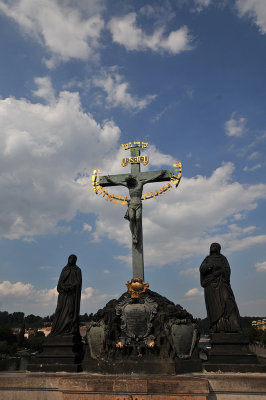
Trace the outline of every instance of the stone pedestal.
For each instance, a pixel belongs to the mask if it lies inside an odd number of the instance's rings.
[[[179,305],[176,305],[164,297],[150,290],[146,290],[137,297],[133,297],[130,292],[126,292],[117,300],[112,300],[102,309],[96,313],[87,328],[87,341],[88,345],[83,364],[83,370],[92,373],[121,374],[135,374],[172,375],[190,372],[201,372],[202,364],[197,351],[198,333],[196,324],[192,316]]]
[[[58,372],[62,371],[71,372],[82,372],[83,346],[80,335],[75,336],[71,335],[67,336],[53,336],[49,335],[46,339],[43,352],[36,357],[28,366],[28,370],[31,371]]]
[[[211,336],[211,348],[208,355],[208,362],[204,363],[204,367],[206,371],[240,372],[262,372],[266,371],[266,364],[260,364],[256,355],[250,351],[248,342],[242,333],[213,333]]]

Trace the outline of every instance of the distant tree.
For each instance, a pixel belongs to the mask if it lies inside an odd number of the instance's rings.
[[[18,349],[18,344],[19,343],[15,342],[13,344],[9,346],[9,353],[12,354],[16,353]]]
[[[42,321],[43,321],[42,317],[33,315],[34,314],[30,314],[25,317],[25,324],[27,328],[37,328],[42,327]]]
[[[9,347],[7,341],[1,340],[0,341],[0,354],[8,354],[9,352]]]
[[[54,317],[54,314],[50,315],[51,316],[47,315],[47,316],[43,318],[43,322],[48,323],[52,322]]]
[[[11,354],[16,352],[17,350],[17,336],[13,334],[11,330],[8,326],[4,325],[2,326],[0,326],[0,353]]]
[[[25,323],[23,319],[23,322],[21,326],[20,332],[18,336],[18,344],[19,346],[23,346],[24,341],[25,329]]]
[[[246,316],[244,317],[240,317],[241,327],[245,333],[246,332],[247,332],[245,336],[250,335],[251,338],[256,337],[255,332],[249,329],[252,327],[252,321],[257,320],[262,318],[260,317],[252,317]],[[200,333],[201,334],[209,334],[209,322],[208,318],[200,319],[202,318],[197,318],[196,321],[198,325]],[[259,336],[257,334],[257,339],[253,339],[255,340],[259,340]]]
[[[266,344],[266,330],[262,331],[260,341],[261,339],[261,341],[265,346]]]
[[[35,351],[42,352],[43,350],[43,346],[45,338],[45,336],[43,332],[38,332],[38,330],[35,334],[29,337],[27,345],[30,350]]]
[[[8,325],[10,321],[9,320],[9,313],[6,311],[0,311],[0,325]]]
[[[23,323],[24,317],[24,313],[22,312],[15,312],[11,314],[10,314],[6,311],[2,311],[4,312],[0,312],[0,324],[3,325],[7,325],[11,327],[17,327]]]
[[[89,315],[86,313],[82,315],[80,315],[80,322],[90,322],[88,321],[92,320],[93,315],[92,313]]]
[[[23,345],[22,344],[23,348],[29,349],[30,348],[29,343],[29,339],[25,337],[24,336]]]
[[[250,328],[252,326],[252,322],[255,320],[257,320],[261,318],[259,317],[255,317],[243,316],[245,317],[240,317],[241,322],[241,326],[243,330],[246,329]]]
[[[23,324],[24,322],[24,313],[22,312],[13,312],[15,313],[11,314],[14,322],[17,326]]]
[[[257,341],[260,341],[260,335],[261,335],[260,331],[256,328],[252,326],[251,326],[248,328],[243,329],[243,331],[245,335],[250,343],[253,343]]]
[[[36,331],[34,335],[34,337],[45,337],[45,336],[44,332],[40,331]]]
[[[16,335],[14,335],[9,327],[5,325],[1,325],[3,326],[0,326],[0,341],[6,341],[8,345],[12,345],[13,343],[17,342],[17,338]]]
[[[204,318],[205,319],[197,318],[196,321],[197,325],[198,323],[198,327],[200,334],[207,335],[210,333],[209,330],[209,321],[208,317]]]

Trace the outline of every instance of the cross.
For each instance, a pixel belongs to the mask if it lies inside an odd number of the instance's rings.
[[[128,188],[130,196],[128,203],[128,208],[124,218],[129,219],[130,228],[132,235],[132,262],[133,278],[140,278],[144,281],[144,270],[143,247],[142,215],[142,199],[141,201],[143,187],[146,183],[153,182],[169,181],[173,175],[173,170],[150,171],[148,172],[141,172],[140,167],[140,146],[130,147],[131,155],[130,159],[131,165],[131,174],[124,174],[101,176],[98,183],[103,187],[112,186],[124,186]]]

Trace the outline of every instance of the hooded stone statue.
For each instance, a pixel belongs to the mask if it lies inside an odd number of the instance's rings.
[[[64,335],[79,335],[79,322],[80,304],[82,281],[82,276],[81,269],[76,264],[77,259],[76,255],[73,254],[68,257],[68,264],[63,268],[57,285],[58,297],[58,301],[52,326],[51,335],[57,336]]]
[[[241,332],[240,322],[240,318],[238,309],[230,283],[230,276],[231,272],[229,263],[224,255],[220,254],[221,246],[217,243],[212,243],[210,247],[210,255],[205,258],[200,267],[200,273],[201,285],[204,289],[206,308],[210,323],[210,328],[211,332]]]

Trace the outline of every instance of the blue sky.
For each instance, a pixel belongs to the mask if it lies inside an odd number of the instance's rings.
[[[56,289],[57,280],[69,254],[75,253],[83,273],[83,286],[81,312],[93,313],[126,290],[125,282],[131,278],[131,243],[128,222],[124,220],[125,206],[112,204],[93,193],[91,186],[92,171],[97,167],[105,174],[123,173],[131,169],[121,167],[121,160],[127,154],[120,144],[135,140],[147,141],[150,163],[141,170],[171,169],[173,163],[180,160],[183,165],[183,176],[179,187],[158,198],[144,202],[143,213],[145,277],[151,288],[184,307],[196,317],[204,317],[206,313],[198,269],[212,242],[219,242],[232,268],[231,283],[242,315],[265,316],[266,246],[265,202],[266,198],[265,168],[266,116],[266,9],[264,0],[115,1],[91,0],[0,0],[0,133],[1,137],[0,214],[0,309],[45,315],[54,313],[57,298]],[[159,188],[157,184],[149,184],[146,191]],[[121,195],[119,187],[109,191]]]

